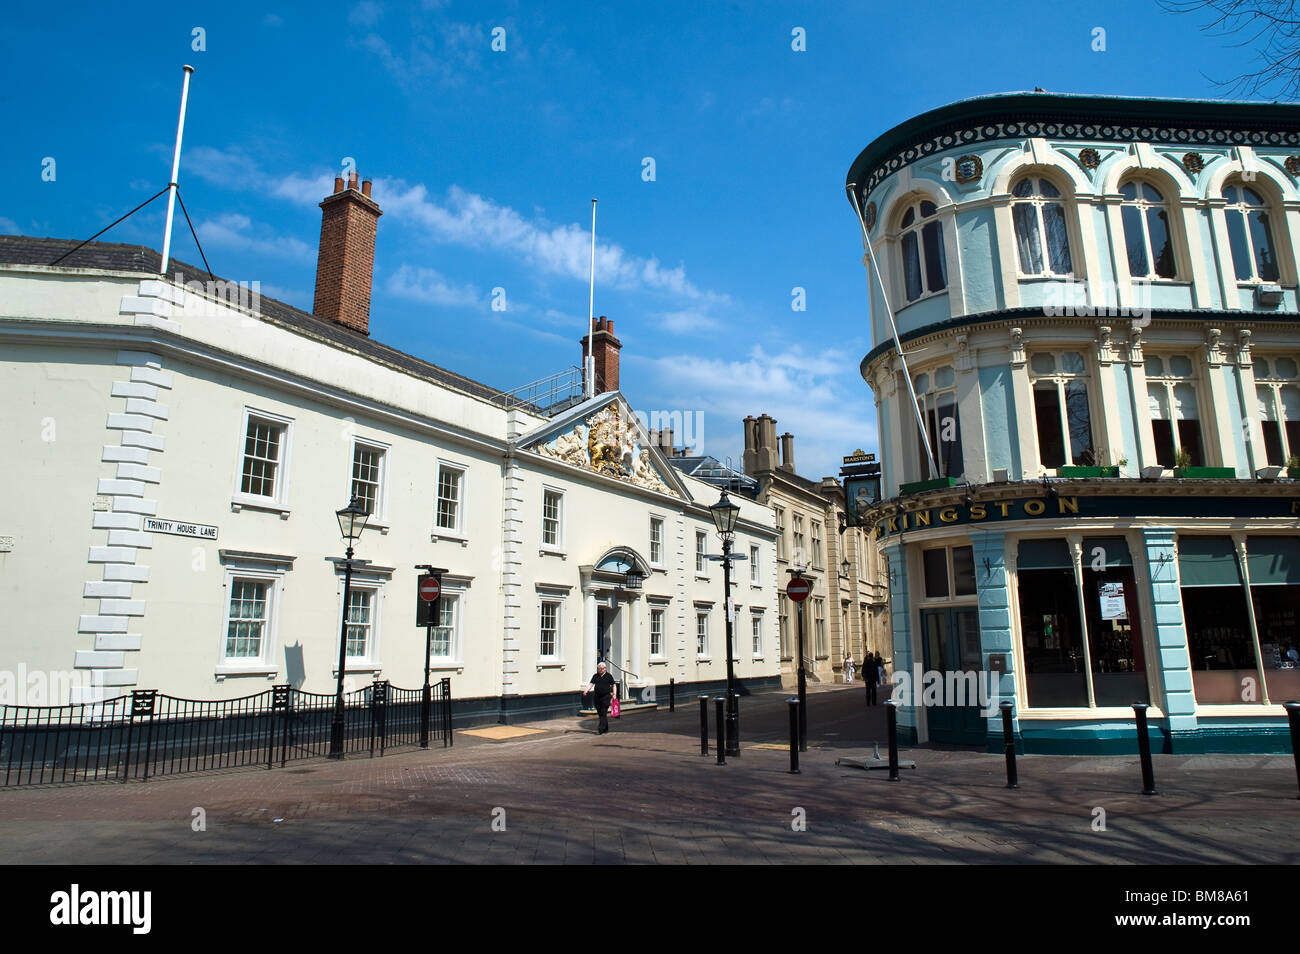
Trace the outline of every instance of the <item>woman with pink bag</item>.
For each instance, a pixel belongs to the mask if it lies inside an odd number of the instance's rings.
[[[606,662],[598,662],[596,674],[592,678],[586,689],[586,693],[594,693],[595,707],[599,714],[599,725],[597,734],[605,734],[609,729],[607,715],[612,705],[617,706],[617,700],[615,696],[615,681],[607,669]],[[616,707],[613,714],[618,718],[619,712]]]

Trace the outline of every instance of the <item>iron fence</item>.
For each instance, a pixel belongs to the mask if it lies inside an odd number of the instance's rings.
[[[329,756],[336,696],[303,691],[280,684],[258,694],[227,700],[194,700],[171,696],[154,690],[138,690],[109,700],[61,706],[0,706],[0,778],[3,786],[137,779],[264,764],[268,769],[298,760]],[[382,680],[344,695],[343,755],[383,756],[390,747],[425,746],[440,739],[444,747],[452,744],[450,678],[430,686],[427,705],[423,688],[401,689]]]

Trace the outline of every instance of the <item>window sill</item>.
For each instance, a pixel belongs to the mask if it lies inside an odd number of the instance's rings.
[[[431,672],[437,671],[442,672],[455,670],[458,675],[463,674],[464,666],[463,662],[447,660],[441,661],[437,661],[431,660],[429,666]]]
[[[541,547],[539,550],[539,556],[554,556],[558,557],[562,560],[567,560],[567,555],[566,551],[557,548]]]
[[[900,306],[899,310],[905,309],[906,307],[949,295],[949,290],[946,286],[941,289],[927,292],[914,299],[908,300]]]
[[[1089,718],[1106,719],[1117,719],[1132,722],[1134,715],[1131,707],[1089,707],[1085,705],[1076,707],[1056,707],[1035,709],[1026,707],[1017,711],[1016,718],[1022,721],[1029,719],[1079,719],[1082,715]],[[1166,717],[1160,708],[1152,704],[1147,711],[1148,719],[1161,719]]]
[[[257,666],[219,666],[215,668],[214,675],[217,681],[224,681],[227,677],[260,676],[273,679],[279,674],[279,667],[259,665]]]
[[[390,524],[382,522],[368,521],[365,527],[366,531],[373,530],[378,530],[381,534],[386,535],[388,534],[391,528]]]
[[[667,665],[670,661],[665,657],[659,656],[657,657],[653,657],[647,660],[648,664],[652,666],[663,665]]]
[[[276,513],[283,519],[288,519],[291,512],[290,508],[268,498],[252,497],[236,495],[232,497],[230,505],[231,511],[237,513],[244,509],[265,512]]]
[[[352,673],[369,673],[375,676],[379,675],[382,671],[382,665],[359,660],[355,661],[349,660],[345,668],[345,676]],[[338,675],[338,670],[336,666],[331,666],[330,671],[333,678],[337,679]]]
[[[540,672],[549,669],[565,670],[567,664],[562,660],[547,660],[536,663],[536,671]]]
[[[709,582],[711,577],[697,573],[695,576],[695,580],[700,581]]]
[[[696,659],[697,663],[711,663],[713,659],[709,656],[703,655],[697,655]]]
[[[434,543],[442,541],[459,543],[463,547],[468,547],[468,538],[464,535],[458,534],[453,532],[434,530],[431,534],[430,540]]]

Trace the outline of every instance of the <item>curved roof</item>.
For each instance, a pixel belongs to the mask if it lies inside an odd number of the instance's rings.
[[[1088,122],[1113,124],[1137,124],[1163,127],[1188,125],[1209,129],[1275,130],[1293,132],[1300,130],[1300,104],[1107,96],[1034,92],[1011,92],[965,99],[922,113],[896,126],[874,139],[854,160],[846,178],[846,190],[864,183],[878,164],[914,145],[969,126],[1001,122],[1035,121],[1044,122]]]

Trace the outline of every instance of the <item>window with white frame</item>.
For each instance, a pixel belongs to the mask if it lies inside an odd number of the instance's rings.
[[[706,658],[709,654],[708,629],[708,612],[697,608],[696,619],[697,656]]]
[[[259,662],[264,659],[273,585],[272,581],[264,579],[246,579],[236,578],[231,581],[224,656],[227,663],[248,662]]]
[[[696,531],[696,551],[695,568],[697,574],[703,574],[707,573],[707,532]]]
[[[779,612],[779,649],[780,655],[783,660],[791,658],[789,635],[789,602],[783,591],[778,598]]]
[[[1270,466],[1286,466],[1292,457],[1300,458],[1300,366],[1295,359],[1286,356],[1268,357],[1259,356],[1254,359],[1254,372],[1256,383],[1256,392],[1267,461]]]
[[[930,448],[938,458],[939,476],[961,477],[964,471],[960,423],[955,384],[955,369],[951,366],[943,366],[932,371],[917,375],[913,383],[926,427]],[[935,475],[919,431],[913,428],[919,463],[918,479],[925,480]]]
[[[349,590],[346,623],[346,639],[347,643],[345,652],[347,659],[369,660],[373,647],[373,634],[375,623],[375,610],[377,603],[377,591],[367,587],[352,586]]]
[[[543,597],[540,602],[540,618],[539,629],[540,633],[539,654],[542,658],[556,658],[560,657],[563,600]]]
[[[220,550],[220,555],[225,568],[225,605],[216,673],[220,676],[256,673],[270,675],[277,672],[277,624],[280,595],[285,575],[292,568],[293,558],[264,554],[251,554]]]
[[[1013,198],[1011,207],[1017,246],[1020,273],[1025,276],[1066,276],[1072,274],[1072,265],[1065,208],[1060,191],[1049,179],[1037,176],[1027,176],[1015,183],[1011,190]]]
[[[1195,366],[1191,358],[1184,355],[1146,355],[1145,366],[1148,388],[1148,406],[1157,460],[1164,467],[1184,466],[1178,461],[1186,454],[1186,466],[1204,466],[1204,458],[1195,381]]]
[[[652,607],[650,611],[650,657],[660,657],[664,655],[664,631],[665,609]]]
[[[785,509],[779,507],[774,508],[775,518],[775,528],[777,536],[776,543],[778,560],[786,560],[785,521]]]
[[[937,216],[937,208],[933,202],[923,199],[907,207],[900,220],[900,245],[905,291],[908,302],[914,301],[925,295],[946,289],[946,268],[942,224]]]
[[[755,611],[751,613],[752,656],[759,657],[763,654],[762,645],[762,631],[763,613]]]
[[[351,496],[358,499],[369,515],[380,521],[384,516],[384,490],[383,483],[386,464],[386,451],[384,447],[360,441],[354,441],[351,477]]]
[[[825,600],[818,598],[812,600],[813,606],[813,624],[816,656],[825,657],[829,655],[827,640],[825,609]]]
[[[976,578],[972,546],[926,548],[922,550],[922,562],[924,594],[923,598],[927,600],[934,599],[948,600],[957,597],[976,596]]]
[[[454,534],[463,533],[463,509],[464,469],[445,463],[440,463],[438,477],[435,529]]]
[[[1122,197],[1121,214],[1129,270],[1131,278],[1149,280],[1175,278],[1176,268],[1170,225],[1169,209],[1159,190],[1147,181],[1135,180],[1121,184],[1120,193]]]
[[[437,624],[434,628],[430,645],[430,656],[432,660],[443,661],[455,660],[460,658],[458,635],[459,630],[458,621],[460,606],[460,598],[458,594],[449,593],[444,589],[438,600],[438,614]]]
[[[283,503],[286,497],[288,443],[292,422],[286,418],[246,409],[243,449],[238,495],[248,498],[257,498],[254,502]]]
[[[812,553],[811,556],[813,568],[823,568],[822,531],[822,524],[818,521],[810,521]]]
[[[792,519],[792,536],[793,548],[792,553],[794,564],[802,566],[808,566],[808,560],[805,546],[804,523],[804,518],[802,514],[794,513]]]
[[[542,543],[545,548],[558,550],[563,548],[563,492],[547,489],[543,494],[542,531]]]
[[[1035,353],[1029,357],[1030,382],[1033,395],[1039,462],[1045,468],[1059,468],[1067,464],[1093,466],[1096,460],[1091,423],[1086,362],[1081,353],[1071,351],[1059,353]]]
[[[650,517],[650,562],[652,566],[659,567],[664,566],[664,519],[659,517]]]
[[[1239,282],[1275,282],[1280,279],[1268,204],[1260,194],[1237,180],[1223,187],[1223,197],[1227,203],[1224,210],[1235,275]]]
[[[760,548],[756,545],[751,545],[749,549],[750,571],[750,579],[751,583],[756,585],[760,583],[759,567],[760,557]]]

